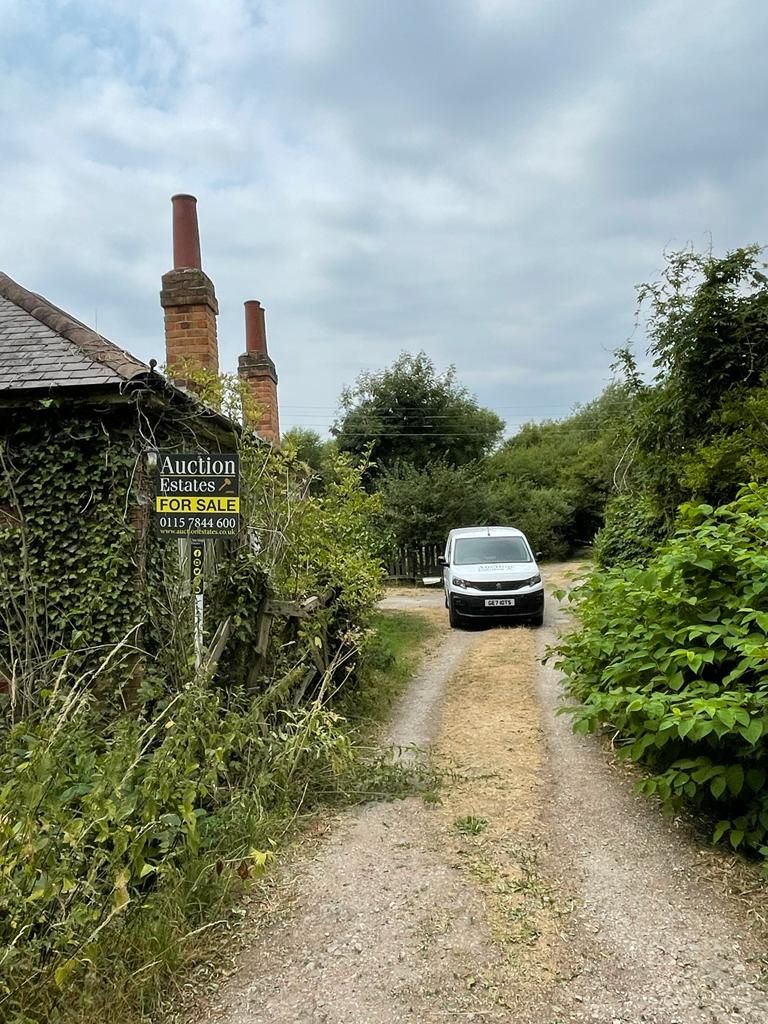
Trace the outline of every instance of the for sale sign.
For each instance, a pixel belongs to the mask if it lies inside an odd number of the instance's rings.
[[[159,456],[155,511],[160,533],[171,536],[205,538],[237,535],[240,525],[239,458],[237,454],[212,453],[188,453],[184,454],[163,454]]]

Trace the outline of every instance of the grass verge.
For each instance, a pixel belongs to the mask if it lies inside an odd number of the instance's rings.
[[[433,616],[410,611],[379,611],[374,618],[374,632],[366,654],[364,665],[357,688],[345,697],[343,712],[350,722],[361,728],[374,726],[386,719],[396,702],[403,693],[418,667],[426,647],[438,634],[439,628]]]

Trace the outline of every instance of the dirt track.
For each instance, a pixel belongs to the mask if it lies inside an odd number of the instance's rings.
[[[296,864],[291,911],[256,929],[233,977],[223,985],[213,1007],[193,1019],[210,1024],[309,1022],[375,1024],[404,1021],[502,1021],[549,1024],[584,1021],[660,1024],[763,1024],[768,1018],[768,1000],[759,984],[766,946],[763,924],[747,904],[728,898],[723,878],[730,861],[711,852],[687,827],[663,820],[652,806],[633,795],[632,782],[593,739],[576,737],[555,710],[560,700],[557,676],[538,662],[564,617],[550,601],[545,629],[507,628],[444,633],[392,722],[389,738],[393,743],[435,743],[437,754],[458,771],[437,807],[416,799],[362,808],[335,820],[326,838]],[[440,609],[441,593],[391,595],[389,605]]]

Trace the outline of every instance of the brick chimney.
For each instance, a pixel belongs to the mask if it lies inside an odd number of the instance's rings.
[[[166,365],[169,376],[179,385],[195,387],[185,376],[188,369],[202,368],[217,375],[219,370],[216,320],[218,305],[213,284],[202,269],[196,202],[195,196],[179,194],[172,197],[173,213],[173,249],[174,269],[163,275],[160,299],[165,315]]]
[[[246,352],[239,357],[238,373],[241,380],[245,381],[250,395],[256,407],[255,421],[250,424],[258,434],[275,445],[279,444],[280,437],[277,392],[277,375],[274,363],[268,354],[267,347],[265,319],[265,311],[258,300],[245,301]]]

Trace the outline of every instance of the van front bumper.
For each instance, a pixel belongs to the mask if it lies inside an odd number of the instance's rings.
[[[544,588],[538,590],[522,594],[518,592],[511,594],[496,593],[492,594],[474,595],[454,592],[450,598],[455,612],[463,616],[479,618],[502,617],[506,618],[525,617],[540,614],[544,607]],[[485,602],[489,599],[514,599],[514,605],[496,606],[487,607]]]

